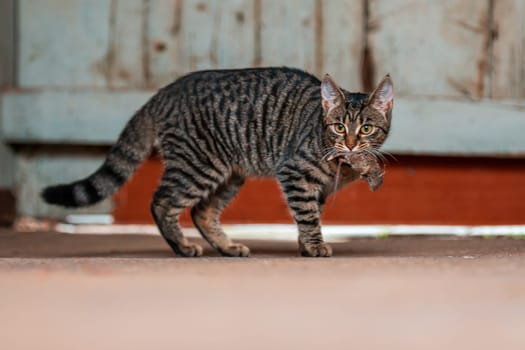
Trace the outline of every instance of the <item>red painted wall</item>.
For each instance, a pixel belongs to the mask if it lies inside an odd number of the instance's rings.
[[[525,160],[515,159],[413,157],[404,156],[388,165],[383,186],[375,194],[369,191],[366,183],[360,181],[350,185],[338,193],[335,204],[329,197],[323,217],[323,223],[340,224],[525,224]],[[285,202],[276,182],[270,179],[251,179],[245,185],[239,194],[225,211],[223,217],[223,223],[293,223]],[[150,200],[161,174],[161,164],[159,159],[153,157],[141,167],[130,182],[125,185],[115,197],[116,204],[114,214],[117,223],[153,223],[149,211]],[[192,224],[187,212],[182,219],[184,225]]]

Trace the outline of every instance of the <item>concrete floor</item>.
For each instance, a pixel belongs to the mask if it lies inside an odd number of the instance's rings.
[[[160,237],[129,235],[97,236],[48,233],[17,233],[0,229],[0,349],[175,349],[325,349],[525,349],[525,239],[392,238],[384,239],[358,239],[333,245],[336,257],[328,259],[308,259],[297,257],[296,243],[291,242],[246,242],[252,249],[253,257],[245,259],[220,258],[207,249],[204,257],[191,259],[174,258]]]

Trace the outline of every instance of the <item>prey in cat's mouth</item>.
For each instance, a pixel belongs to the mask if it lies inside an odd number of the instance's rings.
[[[384,162],[386,152],[379,150],[389,134],[393,105],[393,84],[389,75],[385,76],[375,90],[369,94],[350,93],[339,88],[330,76],[326,74],[321,85],[321,90],[326,142],[325,152],[321,158],[325,161],[338,161],[338,169],[335,181],[337,187],[339,172],[341,165],[346,164],[350,166],[369,182],[371,189],[375,190],[381,185],[384,171],[378,162]]]

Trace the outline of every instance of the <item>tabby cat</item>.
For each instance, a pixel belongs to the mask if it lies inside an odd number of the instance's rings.
[[[232,242],[219,225],[220,214],[237,193],[248,176],[273,176],[279,181],[299,230],[298,240],[302,256],[321,257],[331,256],[332,250],[323,240],[320,225],[321,211],[327,197],[332,191],[360,177],[367,179],[373,190],[382,183],[382,172],[377,159],[382,157],[378,149],[388,135],[393,105],[393,83],[387,75],[371,94],[353,93],[340,89],[328,74],[321,80],[301,70],[288,68],[255,68],[253,69],[200,71],[183,76],[160,90],[132,117],[100,168],[87,178],[68,184],[48,187],[41,193],[46,202],[67,207],[79,207],[93,204],[113,194],[127,180],[155,146],[163,158],[164,173],[151,205],[152,215],[162,235],[176,254],[188,257],[202,255],[202,247],[185,239],[179,225],[179,216],[185,208],[190,207],[193,222],[207,242],[225,256],[248,256],[250,251],[245,245]]]

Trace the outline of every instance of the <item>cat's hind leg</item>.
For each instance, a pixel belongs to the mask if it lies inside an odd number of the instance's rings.
[[[220,226],[220,215],[223,210],[235,196],[243,184],[245,179],[242,175],[233,174],[228,181],[218,187],[215,192],[211,194],[208,198],[201,200],[191,211],[192,218],[195,225],[206,240],[223,256],[236,257],[245,257],[249,256],[250,252],[249,248],[240,243],[234,243],[224,232]]]
[[[184,236],[179,223],[179,219],[180,215],[185,208],[190,207],[207,197],[210,191],[205,188],[202,184],[198,184],[194,178],[186,176],[174,169],[171,169],[164,174],[161,184],[154,195],[151,207],[151,213],[163,237],[175,253],[175,254],[187,257],[201,256],[203,252],[201,245],[190,242]],[[217,186],[213,186],[213,192]]]

